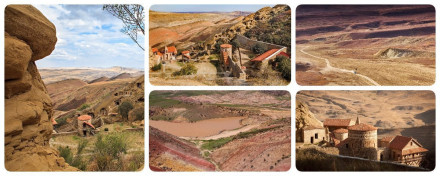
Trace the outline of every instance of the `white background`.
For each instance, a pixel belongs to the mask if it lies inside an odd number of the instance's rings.
[[[184,1],[172,0],[43,0],[39,1],[21,0],[0,0],[2,12],[0,14],[1,21],[0,26],[1,35],[4,36],[4,8],[9,4],[113,4],[139,4],[143,5],[146,19],[146,29],[148,29],[148,11],[150,6],[154,4],[288,4],[292,10],[292,51],[295,51],[295,11],[297,6],[301,4],[433,4],[437,10],[440,5],[440,1],[428,0],[420,0],[416,1],[404,0],[340,0],[336,1],[324,0],[268,0],[264,1],[250,0],[188,0]],[[4,136],[1,135],[0,142],[0,176],[7,175],[30,175],[35,176],[58,175],[62,174],[67,176],[82,175],[88,175],[92,176],[103,175],[115,176],[126,175],[149,175],[246,175],[275,175],[279,176],[290,175],[315,175],[319,174],[338,175],[344,176],[345,175],[383,175],[391,176],[404,175],[439,175],[439,169],[429,172],[324,172],[299,172],[295,166],[295,148],[294,122],[292,122],[292,166],[290,170],[286,172],[201,172],[197,173],[193,172],[152,172],[148,166],[148,147],[149,135],[145,135],[145,161],[144,170],[137,172],[64,172],[9,172],[4,169]],[[431,86],[382,86],[378,87],[372,86],[298,86],[295,81],[295,72],[292,70],[292,82],[287,86],[183,86],[153,86],[149,84],[148,75],[148,70],[146,70],[145,97],[153,90],[288,90],[292,96],[292,118],[295,117],[295,94],[300,90],[433,90],[438,96],[438,79],[439,75],[436,71],[436,83]],[[4,103],[4,98],[0,98],[0,116],[4,117]],[[0,59],[2,73],[0,75],[0,80],[4,79],[4,59]],[[0,135],[4,130],[4,118],[0,119]],[[1,89],[0,87],[1,97],[4,97],[4,82],[0,81]],[[148,50],[145,51],[145,68],[148,68]],[[148,113],[149,101],[145,101],[145,112]],[[4,48],[4,37],[1,37],[0,48]],[[148,49],[148,34],[146,34],[145,43],[146,49]],[[1,49],[0,54],[3,58],[5,49]],[[436,107],[440,104],[438,99],[436,99]],[[295,59],[295,53],[292,53],[292,58]],[[440,16],[436,12],[436,20]],[[436,28],[436,33],[439,33],[439,28]],[[437,46],[436,50],[437,54],[439,50]],[[435,149],[439,149],[438,143]],[[439,41],[437,37],[436,44]],[[438,59],[435,64],[438,65]],[[438,116],[438,110],[435,115]],[[437,127],[436,134],[439,131]],[[148,134],[148,129],[145,133]]]

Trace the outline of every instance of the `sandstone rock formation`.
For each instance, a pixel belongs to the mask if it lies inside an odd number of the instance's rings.
[[[240,22],[239,22],[225,31],[221,33],[217,34],[210,40],[205,44],[209,45],[213,48],[216,41],[217,42],[220,38],[224,42],[228,42],[233,39],[236,35],[240,34],[244,34],[246,32],[250,29],[256,26],[258,22],[264,22],[269,20],[273,18],[276,14],[287,11],[289,8],[290,10],[289,6],[285,5],[277,5],[273,7],[265,7],[259,10],[258,11],[247,16]]]
[[[299,142],[303,141],[304,140],[301,134],[302,129],[307,126],[312,126],[321,127],[323,126],[322,122],[315,118],[314,114],[311,112],[310,111],[308,107],[305,103],[298,101],[296,101],[296,129],[296,141]]]
[[[10,5],[5,8],[5,166],[8,171],[73,171],[77,169],[66,164],[63,158],[59,156],[59,152],[49,146],[49,141],[53,129],[51,119],[53,113],[51,100],[49,96],[36,66],[35,61],[43,58],[51,54],[55,46],[57,40],[55,27],[42,13],[32,6],[28,5]]]

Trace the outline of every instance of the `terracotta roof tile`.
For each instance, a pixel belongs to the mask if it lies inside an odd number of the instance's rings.
[[[390,142],[394,139],[394,136],[385,136],[387,137],[383,137],[380,141],[389,143]]]
[[[168,51],[168,53],[172,53],[177,52],[177,50],[175,46],[169,46],[171,47],[167,47]]]
[[[418,147],[418,148],[407,149],[402,151],[402,155],[412,154],[414,153],[418,153],[427,152],[428,150],[422,147]]]
[[[411,137],[401,136],[397,136],[390,142],[390,146],[388,146],[392,149],[402,150],[412,139]]]
[[[229,44],[223,44],[219,46],[222,48],[231,48],[233,46]]]
[[[285,56],[289,58],[290,58],[290,55],[286,53],[284,51],[280,52],[277,56],[281,56],[279,55],[284,56]]]
[[[90,120],[92,117],[88,115],[82,115],[78,117],[78,120],[85,121],[86,120]]]
[[[58,124],[54,118],[52,118],[51,122],[52,120],[52,125],[54,125]]]
[[[90,123],[86,122],[85,122],[84,123],[86,124],[94,129],[96,128]]]
[[[325,119],[324,122],[324,126],[343,126],[348,127],[349,125],[350,127],[351,119]]]
[[[335,138],[332,138],[334,145],[336,146],[341,143],[341,141]]]
[[[187,50],[180,52],[183,54],[188,54],[190,52]]]
[[[370,131],[377,130],[377,128],[371,125],[363,123],[360,124],[351,126],[348,127],[348,130],[359,131]]]
[[[342,147],[346,147],[344,145],[348,143],[349,143],[350,138],[349,140],[349,138],[344,139],[346,140],[340,141],[340,143],[335,146],[339,148]]]
[[[156,48],[152,48],[152,52],[155,53],[153,52],[158,52],[158,49]]]
[[[348,133],[348,130],[347,129],[339,128],[341,129],[334,130],[333,133]]]
[[[279,50],[277,49],[272,49],[262,54],[251,60],[251,61],[258,62],[265,60],[265,59],[273,54]]]

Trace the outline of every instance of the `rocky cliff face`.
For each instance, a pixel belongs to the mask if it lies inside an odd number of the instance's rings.
[[[298,101],[296,101],[296,129],[296,140],[297,142],[301,142],[304,141],[303,137],[301,136],[301,132],[305,126],[323,126],[322,122],[315,118],[314,114],[311,112],[310,111],[308,107],[305,103]]]
[[[258,11],[247,16],[240,22],[239,22],[225,31],[221,33],[215,35],[212,40],[208,41],[207,45],[208,44],[213,47],[215,43],[219,40],[223,40],[223,42],[228,42],[233,39],[236,35],[241,34],[243,34],[250,29],[256,26],[258,22],[264,22],[268,21],[278,14],[279,13],[284,12],[290,9],[289,6],[285,5],[277,5],[273,7],[265,7],[259,10]]]
[[[57,150],[49,147],[49,141],[53,129],[51,119],[53,113],[51,100],[43,83],[35,63],[35,61],[43,58],[49,55],[53,50],[57,41],[55,26],[38,10],[32,6],[28,5],[10,5],[5,8],[5,166],[8,171],[33,171],[76,170],[76,168],[69,166],[59,154]]]

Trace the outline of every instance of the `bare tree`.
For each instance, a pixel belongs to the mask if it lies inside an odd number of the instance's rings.
[[[103,10],[105,10],[122,21],[124,23],[124,27],[120,31],[127,35],[143,50],[146,50],[139,44],[138,37],[138,33],[141,32],[144,36],[145,34],[144,15],[143,10],[143,6],[134,4],[132,5],[121,5],[118,4],[114,5],[103,5]]]

